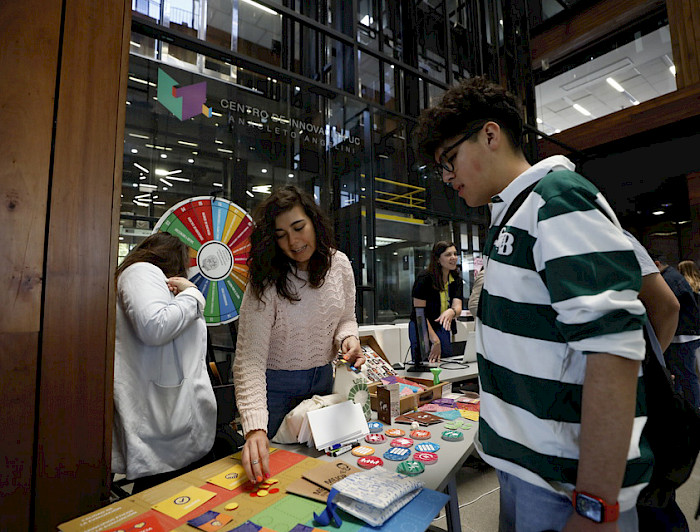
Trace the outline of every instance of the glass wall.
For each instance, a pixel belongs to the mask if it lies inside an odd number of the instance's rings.
[[[192,197],[225,198],[249,213],[279,184],[294,183],[313,194],[335,220],[338,245],[352,260],[358,291],[358,320],[363,323],[383,323],[407,319],[411,309],[411,290],[416,274],[426,267],[431,247],[438,240],[454,241],[461,253],[466,295],[487,221],[485,209],[470,209],[418,166],[410,139],[419,110],[436,102],[450,83],[459,77],[480,73],[479,61],[465,61],[463,56],[473,45],[463,39],[468,25],[495,26],[495,21],[482,20],[468,5],[454,2],[401,2],[394,0],[367,0],[322,2],[230,0],[133,0],[134,15],[128,89],[119,253],[120,258],[149,233],[168,210],[180,202]],[[190,112],[172,106],[173,90],[196,93],[201,109]],[[486,42],[479,47],[480,53],[492,46]]]

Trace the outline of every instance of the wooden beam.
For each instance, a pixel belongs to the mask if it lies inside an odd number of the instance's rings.
[[[576,149],[582,151],[661,127],[682,120],[700,115],[700,83],[693,86],[663,95],[656,98],[566,130],[553,137]],[[545,157],[557,154],[567,154],[569,151],[541,138],[538,142],[538,150],[541,157]]]
[[[46,219],[45,215],[49,185],[49,175],[61,10],[61,2],[46,2],[42,0],[24,0],[20,2],[0,2],[0,99],[0,250],[0,293],[3,303],[0,319],[0,387],[3,405],[0,409],[0,425],[4,429],[0,440],[0,530],[27,530],[31,511],[35,406],[35,385],[37,379]]]
[[[676,83],[678,88],[684,88],[700,82],[700,3],[696,0],[667,0],[667,7],[674,62],[676,66]]]
[[[57,104],[47,239],[41,369],[38,406],[34,530],[51,530],[62,522],[93,510],[108,502],[110,473],[115,289],[113,277],[117,251],[118,203],[120,199],[131,4],[128,0],[108,0],[97,4],[90,0],[64,0],[65,9]]]

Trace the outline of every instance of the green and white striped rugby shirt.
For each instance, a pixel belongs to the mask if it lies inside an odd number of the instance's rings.
[[[570,495],[575,483],[578,464],[582,385],[585,376],[586,354],[602,352],[642,361],[645,351],[642,329],[645,311],[637,297],[641,284],[640,269],[632,248],[607,201],[589,181],[572,171],[575,165],[560,155],[542,161],[515,179],[494,201],[491,226],[485,247],[486,271],[477,322],[477,348],[481,394],[481,414],[476,448],[489,464],[531,483]],[[627,467],[619,500],[622,512],[632,507],[651,474],[652,455],[645,441],[640,436],[647,417],[640,369],[634,427],[628,454]],[[503,228],[498,224],[517,194],[538,180],[537,185]]]

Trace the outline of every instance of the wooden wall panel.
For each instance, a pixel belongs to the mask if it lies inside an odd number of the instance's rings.
[[[676,81],[678,89],[700,83],[700,3],[696,0],[667,0],[667,6],[672,44],[673,56],[677,71]]]
[[[107,500],[111,444],[111,404],[113,365],[114,273],[118,219],[115,204],[119,202],[123,153],[123,130],[131,12],[129,0],[113,0],[97,4],[89,0],[65,0],[65,21],[59,85],[46,265],[46,284],[39,401],[35,529],[50,530],[61,522],[95,509]]]
[[[0,148],[0,295],[4,303],[0,316],[0,389],[3,403],[0,409],[0,425],[3,429],[0,445],[0,530],[25,530],[30,519],[32,464],[35,410],[35,392],[40,324],[47,195],[49,187],[49,172],[61,9],[60,3],[40,0],[24,0],[20,2],[0,2]]]
[[[532,63],[533,70],[541,68],[543,60],[551,64],[594,43],[609,34],[614,32],[645,15],[663,6],[665,0],[603,0],[587,8],[566,23],[557,25],[532,37],[530,42]],[[686,0],[691,3],[698,0]],[[680,2],[684,0],[668,0]]]

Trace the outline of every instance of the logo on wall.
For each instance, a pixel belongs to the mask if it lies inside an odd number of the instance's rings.
[[[201,113],[209,118],[212,116],[212,108],[205,105],[206,99],[206,82],[199,83],[180,87],[178,82],[159,68],[158,71],[157,100],[174,115],[182,121],[187,120]]]

